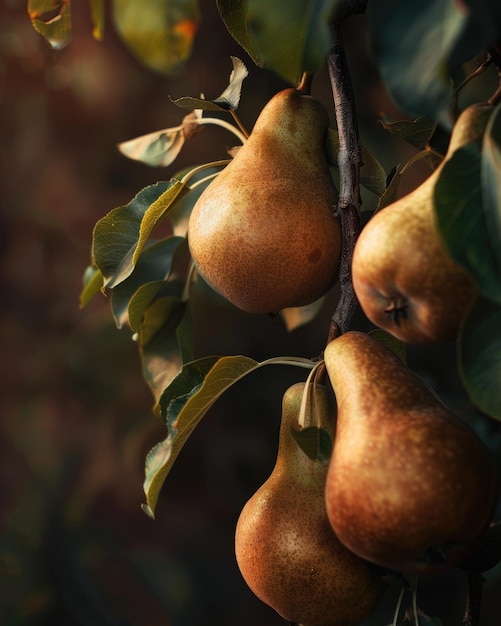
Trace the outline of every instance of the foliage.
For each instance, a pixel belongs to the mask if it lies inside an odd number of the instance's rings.
[[[233,68],[226,89],[212,100],[191,93],[172,102],[181,109],[179,126],[147,132],[118,146],[123,155],[153,167],[167,167],[173,163],[187,141],[209,123],[228,129],[236,144],[227,160],[198,164],[144,188],[127,204],[113,209],[95,224],[92,240],[92,263],[85,273],[80,302],[84,307],[101,292],[108,295],[112,316],[118,328],[128,327],[137,343],[145,379],[154,397],[154,410],[166,425],[167,437],[153,448],[146,459],[144,510],[153,517],[161,488],[185,442],[220,395],[261,366],[273,364],[298,366],[311,370],[314,366],[312,359],[281,357],[262,363],[243,355],[206,355],[196,358],[190,296],[193,284],[200,280],[192,266],[186,239],[188,217],[196,200],[249,136],[236,115],[248,69],[237,57],[232,57]],[[460,3],[450,0],[429,0],[419,3],[402,3],[395,0],[369,0],[367,23],[377,65],[389,92],[404,114],[405,120],[379,120],[390,135],[413,146],[434,167],[445,152],[449,132],[458,111],[458,102],[472,66],[484,62],[487,70],[500,65],[500,9],[497,0]],[[501,420],[500,356],[501,296],[501,106],[497,98],[483,141],[462,147],[444,168],[435,192],[437,221],[450,254],[470,272],[482,293],[465,322],[457,341],[458,365],[465,388],[480,411]],[[340,2],[336,0],[262,2],[258,0],[216,1],[224,26],[257,66],[272,71],[289,84],[297,85],[303,73],[313,74],[322,69],[332,44],[330,25]],[[194,0],[150,1],[113,0],[112,25],[130,51],[148,68],[167,75],[179,73],[188,61],[200,21],[199,5]],[[53,49],[61,49],[71,41],[71,1],[28,0],[28,12],[33,25]],[[403,174],[413,164],[396,164],[389,176],[375,155],[364,147],[360,183],[374,196],[377,207],[363,207],[367,212],[379,209],[395,199]],[[279,312],[289,331],[316,318],[323,305],[323,300],[313,306]],[[101,39],[105,31],[103,1],[95,0],[89,3],[96,39]],[[325,452],[327,445],[322,433],[307,431],[297,440],[305,449]],[[338,172],[339,133],[331,128],[326,145],[334,178]],[[395,350],[405,359],[405,350],[393,342]],[[419,623],[437,623],[422,615]],[[161,226],[168,234],[155,236]]]
[[[86,273],[80,304],[85,305],[100,291],[110,294],[111,312],[118,328],[128,325],[136,338],[143,365],[143,374],[152,391],[157,413],[172,384],[178,396],[171,401],[181,415],[184,404],[178,399],[203,393],[205,375],[217,380],[223,367],[204,371],[207,356],[193,362],[193,330],[190,318],[190,285],[197,279],[196,272],[182,270],[187,261],[186,227],[190,211],[201,192],[227,162],[201,164],[141,190],[127,205],[113,209],[94,226],[91,264]],[[492,24],[498,12],[497,3],[487,2],[464,11],[452,0],[429,0],[423,5],[402,4],[388,0],[372,0],[368,6],[368,24],[377,62],[388,89],[406,114],[419,114],[419,118],[380,121],[389,132],[414,146],[434,167],[447,147],[447,131],[455,115],[459,86],[465,77],[465,62],[487,50],[495,39]],[[498,361],[498,350],[486,344],[497,326],[501,303],[500,258],[500,109],[497,105],[482,144],[470,144],[458,152],[445,167],[435,190],[438,221],[451,255],[472,273],[485,299],[472,312],[459,337],[460,367],[466,389],[483,410],[495,417],[501,417],[499,392],[494,374]],[[330,24],[339,2],[262,3],[256,0],[234,3],[218,0],[217,7],[228,30],[259,67],[269,68],[291,84],[297,84],[302,73],[320,70],[331,45]],[[177,72],[188,57],[199,19],[198,7],[191,1],[143,4],[130,0],[114,0],[113,25],[134,54],[148,67],[167,73]],[[120,144],[122,154],[154,167],[172,165],[185,143],[206,124],[217,124],[232,132],[240,145],[247,136],[236,115],[247,70],[242,61],[232,56],[233,69],[226,90],[213,99],[188,95],[173,102],[189,112],[177,127],[155,131]],[[68,44],[71,32],[70,3],[32,2],[27,6],[33,24],[54,48]],[[397,166],[390,181],[378,160],[364,146],[361,183],[379,198],[378,209],[395,199],[402,175],[409,166]],[[171,407],[168,420],[162,412],[169,436],[147,459],[146,500],[156,500],[161,475],[164,479],[174,459],[170,457],[173,417]],[[280,312],[288,331],[312,320],[322,308],[322,299],[314,306]],[[334,171],[337,167],[338,135],[332,128],[325,147]],[[97,35],[104,31],[102,6],[96,2],[90,4]],[[200,366],[205,373],[197,385],[183,381],[182,373]],[[167,220],[171,234],[158,240],[151,237],[158,225]],[[58,12],[59,19],[43,20],[49,10]],[[204,405],[193,421],[198,421],[208,406]],[[285,10],[288,18],[284,29],[282,15]],[[216,112],[230,114],[229,122]],[[147,504],[152,515],[155,506]],[[406,37],[395,36],[405,30]],[[155,481],[150,477],[155,466]]]

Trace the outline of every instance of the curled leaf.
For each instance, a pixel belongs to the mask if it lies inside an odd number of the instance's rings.
[[[27,9],[33,28],[46,40],[50,47],[56,50],[60,50],[66,46],[71,40],[72,35],[71,4],[70,0],[28,0],[28,4]]]
[[[202,116],[201,110],[196,110],[185,116],[181,125],[149,133],[118,144],[119,151],[125,156],[133,160],[136,160],[153,167],[165,167],[171,164],[178,156],[186,140],[197,134],[202,130],[198,123]]]
[[[248,76],[248,71],[244,63],[237,57],[231,56],[233,66],[228,85],[219,97],[213,100],[207,100],[203,98],[183,97],[173,100],[174,103],[182,108],[192,109],[213,110],[228,111],[237,109],[240,101],[241,91],[243,80]]]

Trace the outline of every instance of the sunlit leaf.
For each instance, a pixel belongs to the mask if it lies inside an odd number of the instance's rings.
[[[154,301],[153,305],[146,310],[141,321],[138,334],[138,338],[144,378],[152,391],[155,402],[155,410],[157,410],[160,397],[163,391],[180,372],[184,363],[193,358],[192,324],[189,310],[186,303],[177,298],[168,296]]]
[[[481,169],[482,193],[484,214],[487,226],[487,231],[493,252],[496,256],[498,269],[501,268],[501,105],[498,105],[488,123],[483,141]]]
[[[151,69],[164,74],[177,74],[191,54],[194,37],[197,31],[199,20],[199,9],[197,0],[178,0],[174,2],[167,2],[163,0],[112,0],[112,13],[113,21],[116,31],[132,53],[144,64]]]
[[[168,237],[149,246],[139,257],[134,269],[130,276],[113,289],[110,298],[110,306],[118,329],[129,322],[129,304],[136,293],[143,285],[156,281],[166,281],[173,270],[179,257],[187,250],[187,241],[181,237]]]
[[[484,412],[494,418],[501,420],[501,330],[501,306],[484,298],[479,298],[473,307],[466,319],[458,340],[459,366],[464,385],[473,402]]]
[[[197,122],[201,118],[202,112],[197,109],[185,117],[182,124],[178,126],[146,134],[121,143],[118,146],[119,151],[125,156],[133,160],[136,160],[153,167],[165,167],[171,164],[178,156],[184,144],[186,139],[195,134],[194,128],[201,130]]]
[[[83,308],[88,305],[91,300],[101,291],[104,280],[102,274],[99,269],[94,266],[89,266],[85,271],[83,279],[83,287],[79,299],[80,307]]]
[[[71,10],[71,4],[70,0],[28,0],[27,10],[33,27],[47,42],[51,48],[58,50],[62,49],[71,41],[72,33]]]
[[[493,251],[484,213],[481,182],[481,145],[477,141],[456,150],[450,159],[444,164],[434,190],[435,208],[439,226],[448,250],[452,257],[472,274],[483,294],[501,304],[501,271],[497,264],[497,259]]]
[[[239,105],[243,80],[247,77],[248,71],[244,63],[238,57],[230,56],[233,66],[228,85],[220,96],[212,100],[206,100],[205,98],[183,97],[172,100],[175,104],[183,108],[191,109],[212,110],[228,111],[237,109]]]
[[[126,205],[114,209],[96,223],[93,233],[92,254],[95,263],[104,276],[104,287],[112,288],[130,276],[150,232],[178,196],[184,184],[177,180],[172,180],[168,182],[160,182],[145,188],[141,191]]]
[[[92,33],[94,38],[99,41],[102,41],[104,36],[105,9],[104,4],[104,0],[89,0],[92,20],[93,24],[93,29]]]
[[[327,431],[321,428],[311,426],[300,430],[292,428],[290,430],[292,436],[301,449],[310,459],[322,462],[327,462],[330,458],[332,450],[332,437]]]
[[[169,188],[164,191],[147,209],[141,221],[138,240],[134,251],[132,263],[136,264],[149,237],[154,228],[172,207],[177,199],[184,193],[188,193],[189,189],[184,183],[176,179],[171,179]]]
[[[166,439],[155,446],[148,455],[146,460],[144,490],[146,497],[146,503],[142,508],[153,518],[161,487],[180,451],[199,422],[223,392],[259,365],[255,360],[242,356],[208,357],[185,365],[182,371],[165,391],[160,400],[162,416],[168,427],[168,435]]]
[[[329,23],[338,0],[317,0],[313,2],[304,2],[304,0],[277,0],[273,2],[266,0],[248,0],[238,3],[227,0],[218,0],[218,8],[228,30],[235,39],[247,52],[258,66],[267,67],[292,84],[296,85],[304,71],[315,72],[323,66],[326,55],[331,46]]]

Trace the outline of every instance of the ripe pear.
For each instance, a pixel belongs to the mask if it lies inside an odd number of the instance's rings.
[[[312,97],[291,88],[278,92],[262,110],[248,139],[230,163],[204,191],[194,206],[189,220],[188,239],[192,258],[201,275],[219,293],[239,308],[250,313],[276,313],[283,308],[306,305],[321,297],[337,280],[341,246],[340,219],[334,215],[337,201],[337,191],[330,174],[324,146],[329,120],[323,105]]]
[[[352,551],[367,560],[387,568],[407,573],[437,574],[457,566],[477,549],[491,521],[498,494],[497,472],[487,448],[468,425],[443,405],[422,381],[388,348],[367,334],[350,331],[328,343],[324,353],[325,363],[338,405],[336,435],[326,483],[326,508],[331,525],[340,540]]]
[[[445,158],[435,171],[419,186],[410,193],[384,208],[373,216],[362,231],[355,246],[352,264],[353,287],[363,311],[372,322],[407,343],[430,343],[454,340],[462,322],[477,295],[475,283],[466,271],[450,257],[440,234],[434,207],[434,187],[445,164],[459,148],[481,137],[494,107],[487,105],[475,104],[465,109],[456,121]]]
[[[365,561],[348,551],[335,536],[326,515],[324,494],[327,463],[309,458],[300,448],[291,434],[291,429],[299,430],[298,420],[305,383],[298,383],[287,390],[283,398],[278,452],[275,466],[269,478],[245,505],[237,522],[235,541],[236,559],[243,577],[256,596],[275,610],[287,621],[305,626],[349,626],[357,624],[371,613],[386,589],[386,582],[374,573]],[[314,401],[307,410],[305,424],[312,423],[332,433],[333,424],[331,403],[325,386],[315,385]]]

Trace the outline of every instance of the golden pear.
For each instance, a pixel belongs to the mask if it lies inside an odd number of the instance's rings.
[[[449,341],[456,338],[460,325],[470,308],[477,294],[475,283],[466,271],[450,257],[440,234],[434,208],[434,187],[444,165],[459,148],[480,138],[493,110],[493,106],[476,104],[466,108],[456,121],[446,156],[437,169],[417,188],[375,214],[363,229],[355,246],[352,264],[353,287],[363,311],[372,322],[407,343],[425,343]]]
[[[230,163],[204,191],[194,206],[189,220],[188,239],[192,258],[201,275],[219,293],[242,310],[252,313],[276,313],[283,308],[306,305],[324,295],[337,279],[341,245],[340,222],[335,215],[337,192],[329,171],[324,145],[329,119],[320,101],[291,88],[278,92],[264,107],[249,138]]]
[[[326,508],[331,525],[340,540],[351,550],[363,558],[390,569],[412,573],[436,574],[456,566],[475,551],[489,526],[498,497],[498,476],[488,449],[466,423],[446,408],[419,378],[415,376],[391,350],[367,334],[351,331],[331,341],[325,349],[325,363],[338,405],[336,435],[326,483]]]
[[[279,445],[275,467],[269,478],[246,504],[241,513],[236,527],[235,546],[237,562],[244,579],[257,597],[274,609],[287,621],[305,626],[350,626],[359,623],[371,613],[386,589],[386,583],[370,569],[367,563],[347,550],[335,536],[326,515],[324,494],[327,463],[309,458],[300,448],[291,433],[291,429],[299,430],[298,421],[305,383],[298,383],[287,390],[283,398]],[[333,413],[325,386],[315,385],[312,401],[308,405],[305,424],[314,424],[332,433]]]

